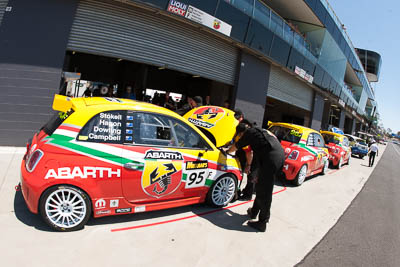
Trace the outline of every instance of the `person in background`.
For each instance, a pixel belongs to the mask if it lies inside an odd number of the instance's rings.
[[[134,92],[133,91],[131,86],[129,85],[127,86],[126,87],[125,92],[123,96],[123,98],[129,99],[136,100],[136,97]]]
[[[177,110],[177,113],[182,116],[192,109],[197,107],[202,106],[202,99],[200,96],[196,96],[192,98],[191,97],[187,97],[187,104],[183,105],[183,107]]]
[[[228,149],[226,153],[233,153],[238,149],[250,145],[253,151],[256,160],[259,167],[258,178],[256,185],[256,197],[252,208],[249,208],[247,212],[251,219],[256,219],[258,215],[258,221],[249,221],[248,225],[253,228],[264,233],[266,230],[266,226],[270,218],[270,210],[271,206],[274,181],[275,175],[281,171],[284,163],[285,158],[284,151],[278,139],[269,131],[257,127],[249,128],[244,123],[240,123],[236,129],[236,135],[238,136],[239,140]]]
[[[379,150],[378,146],[376,142],[373,142],[369,148],[368,154],[369,156],[369,167],[372,167],[374,163],[375,157],[375,156],[378,157],[378,150]]]
[[[228,108],[229,109],[230,108],[230,104],[229,100],[225,100],[224,103],[224,108]]]
[[[210,97],[208,94],[205,98],[205,101],[204,105],[212,105],[211,102]]]

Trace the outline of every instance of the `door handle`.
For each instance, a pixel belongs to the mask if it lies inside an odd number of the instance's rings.
[[[139,163],[129,162],[131,163],[126,163],[122,166],[124,166],[124,168],[134,170],[142,170],[144,166],[144,164],[143,163]]]

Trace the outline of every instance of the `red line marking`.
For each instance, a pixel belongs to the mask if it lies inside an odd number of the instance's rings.
[[[249,203],[254,201],[255,200],[251,200],[236,204],[226,207],[213,210],[201,213],[174,219],[167,220],[158,222],[140,225],[128,227],[112,229],[111,232],[115,232],[129,230],[153,226],[170,223],[189,219],[206,215],[229,209]],[[273,193],[273,195],[280,193],[286,190],[287,189],[285,186],[284,188],[278,191]]]

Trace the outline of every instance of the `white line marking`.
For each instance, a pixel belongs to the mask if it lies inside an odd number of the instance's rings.
[[[399,152],[394,144],[393,145],[392,143],[393,147],[400,157],[400,152]]]

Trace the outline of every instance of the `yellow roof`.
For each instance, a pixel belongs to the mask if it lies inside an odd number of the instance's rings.
[[[319,132],[315,130],[307,127],[294,124],[288,123],[275,122],[271,122],[270,121],[269,126],[280,126],[288,128],[294,129],[301,133],[306,134],[313,132],[317,133]]]
[[[334,136],[336,136],[342,139],[344,136],[344,135],[337,133],[336,133],[329,131],[320,131],[321,134],[326,134]]]
[[[154,111],[155,109],[160,113],[174,117],[181,118],[178,114],[172,111],[162,107],[152,104],[144,102],[128,99],[118,98],[104,97],[72,98],[64,96],[59,95],[55,95],[53,106],[54,110],[66,112],[72,107],[76,110],[91,108],[104,110],[108,109],[112,110],[121,109],[132,110],[130,109],[145,111]]]

